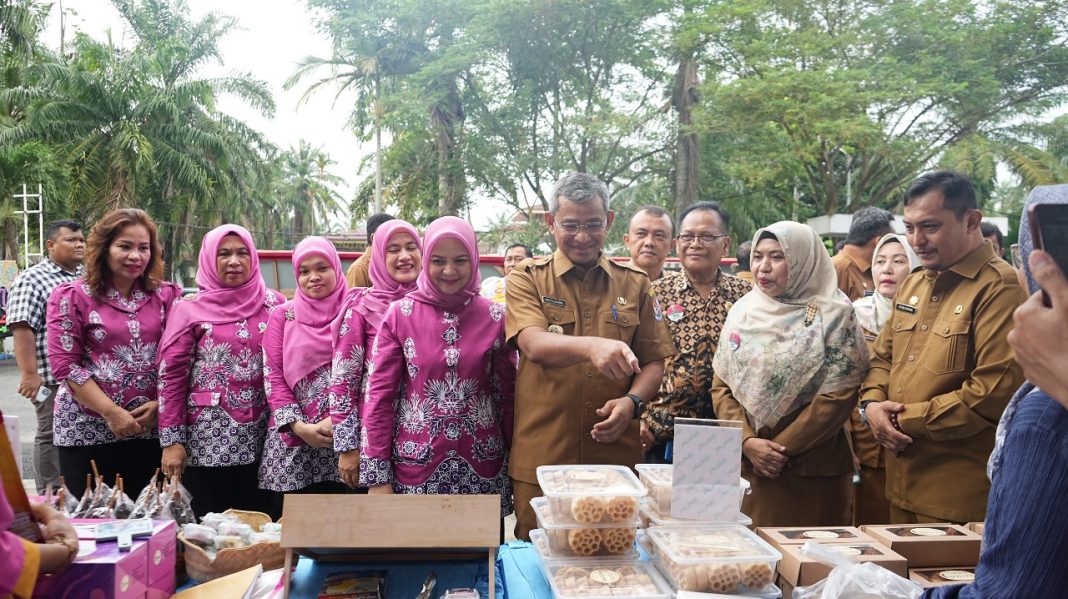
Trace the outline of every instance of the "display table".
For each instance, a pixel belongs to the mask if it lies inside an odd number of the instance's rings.
[[[389,574],[386,599],[411,599],[418,594],[427,575],[432,571],[438,576],[435,596],[440,596],[446,589],[469,587],[477,589],[482,597],[488,597],[488,575],[486,562],[480,559],[460,561],[424,561],[344,563],[332,562],[317,562],[303,556],[299,561],[291,582],[291,598],[315,598],[326,576],[331,573],[363,570],[386,569]],[[552,595],[540,568],[536,554],[529,543],[514,542],[500,547],[496,564],[497,597],[524,599],[551,599]],[[178,590],[192,587],[196,583],[190,581]]]

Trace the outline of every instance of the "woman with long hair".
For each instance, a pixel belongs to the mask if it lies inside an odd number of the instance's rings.
[[[198,516],[231,508],[259,510],[264,507],[258,487],[258,469],[266,431],[267,405],[263,382],[262,341],[270,313],[285,301],[283,294],[267,288],[259,269],[259,260],[251,234],[243,227],[228,223],[212,230],[203,237],[196,278],[198,291],[195,297],[177,304],[169,319],[159,349],[160,444],[163,448],[162,471],[169,476],[180,475],[193,498],[193,508]]]
[[[88,237],[84,278],[59,285],[52,291],[47,310],[48,358],[59,385],[56,399],[54,430],[61,471],[71,491],[78,496],[84,492],[84,480],[93,463],[107,481],[120,474],[134,494],[148,482],[160,460],[161,451],[157,437],[157,348],[172,306],[182,298],[179,286],[162,281],[164,265],[157,227],[145,211],[134,209],[120,209],[107,213],[92,229]]]

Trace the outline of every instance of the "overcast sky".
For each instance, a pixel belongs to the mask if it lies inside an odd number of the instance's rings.
[[[273,120],[264,118],[237,100],[223,97],[219,109],[242,120],[263,133],[280,148],[295,147],[301,138],[327,152],[336,163],[333,172],[347,181],[339,190],[347,207],[359,179],[356,173],[363,156],[373,151],[373,144],[363,144],[345,127],[353,100],[343,96],[334,104],[335,90],[319,91],[303,104],[299,101],[307,85],[301,85],[290,91],[283,90],[283,83],[293,72],[297,62],[308,55],[329,56],[330,40],[315,31],[310,14],[303,0],[187,0],[194,20],[212,11],[237,18],[241,29],[230,34],[221,41],[222,65],[213,65],[201,74],[207,76],[246,72],[266,82],[274,94],[276,110]],[[115,45],[128,45],[133,42],[117,12],[108,0],[57,0],[49,17],[45,40],[47,47],[58,48],[60,42],[59,9],[60,1],[66,16],[66,36],[69,41],[76,29],[103,41],[109,29]],[[492,215],[505,210],[503,203],[496,203],[472,214],[476,228],[491,220]],[[349,221],[347,212],[342,221]]]

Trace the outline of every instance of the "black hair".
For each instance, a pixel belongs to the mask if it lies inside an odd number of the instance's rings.
[[[524,251],[527,258],[534,258],[533,253],[531,248],[526,245],[522,243],[513,243],[507,247],[505,251],[506,253],[513,249],[517,247],[521,247]]]
[[[73,220],[56,220],[48,223],[45,228],[45,239],[54,241],[61,229],[68,229],[72,232],[76,232],[82,230],[82,224]]]
[[[904,205],[908,206],[912,201],[924,196],[936,189],[941,191],[943,198],[943,207],[952,210],[958,219],[963,219],[969,210],[974,210],[978,208],[974,186],[967,176],[957,172],[946,170],[940,170],[923,174],[914,181],[905,192]]]
[[[687,215],[697,210],[703,210],[717,213],[721,222],[723,228],[722,233],[728,235],[730,227],[730,215],[722,208],[720,204],[714,201],[701,201],[690,205],[683,209],[678,216],[677,223],[677,227],[681,230],[682,224]]]
[[[395,217],[387,213],[376,213],[368,218],[366,224],[366,231],[369,245],[373,240],[374,232],[383,224],[391,220],[395,219]]]
[[[999,247],[1003,247],[1003,235],[999,227],[997,227],[993,222],[983,220],[980,224],[981,233],[984,238],[993,236],[996,240]]]
[[[850,228],[845,241],[847,245],[864,246],[873,238],[879,237],[892,232],[893,215],[885,209],[874,207],[865,207],[855,212],[852,217]]]
[[[739,271],[747,271],[751,270],[751,265],[752,241],[746,241],[738,246],[736,253],[736,258]]]

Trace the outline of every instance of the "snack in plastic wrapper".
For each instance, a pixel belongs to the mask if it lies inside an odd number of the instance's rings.
[[[184,524],[181,529],[184,538],[191,542],[206,546],[214,546],[214,538],[217,534],[216,530],[206,526],[195,524]]]
[[[247,546],[248,544],[242,537],[233,535],[218,535],[214,537],[214,547],[219,550],[230,548],[239,548]]]

